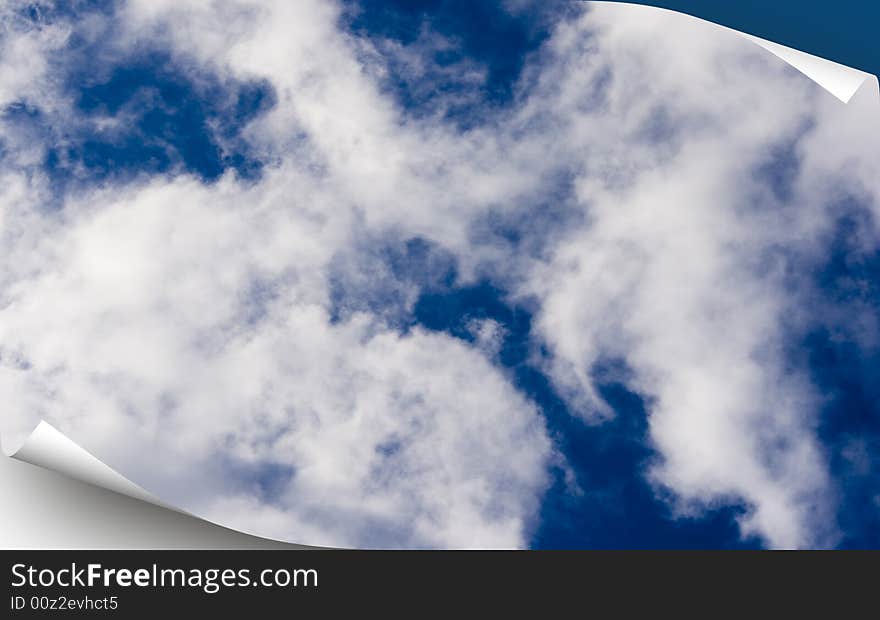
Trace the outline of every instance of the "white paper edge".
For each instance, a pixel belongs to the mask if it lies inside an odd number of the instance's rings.
[[[41,421],[20,447],[12,450],[0,440],[3,450],[3,474],[14,478],[18,485],[34,483],[39,497],[33,497],[29,487],[27,497],[17,497],[6,488],[2,489],[4,502],[0,506],[0,525],[16,510],[17,540],[10,540],[6,531],[2,532],[3,548],[31,549],[48,548],[247,549],[303,549],[316,548],[256,535],[230,528],[166,503],[112,469],[45,421]],[[74,484],[70,479],[83,483],[76,491],[89,496],[86,506],[70,504],[69,497],[61,497],[67,486]],[[60,529],[75,539],[72,546],[52,536]],[[84,531],[70,531],[77,523]]]
[[[69,477],[148,503],[179,512],[185,512],[162,501],[126,478],[82,448],[46,421],[41,421],[18,449],[7,455],[11,458],[61,473]]]
[[[628,2],[613,2],[606,0],[595,0],[588,3],[594,5],[610,5],[634,7],[645,10],[663,11],[690,18],[736,34],[761,47],[808,77],[831,94],[846,104],[862,86],[873,75],[851,67],[761,38],[690,14],[666,8]]]
[[[811,79],[845,104],[849,102],[855,94],[871,76],[871,74],[816,56],[738,31],[734,31],[770,52]]]

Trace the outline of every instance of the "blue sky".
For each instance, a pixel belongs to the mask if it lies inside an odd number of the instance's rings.
[[[387,547],[672,548],[875,547],[880,539],[880,332],[880,304],[873,101],[862,93],[848,107],[752,45],[687,19],[644,9],[519,2],[352,2],[330,5],[225,3],[212,13],[185,3],[12,3],[3,17],[8,76],[0,84],[1,247],[6,268],[0,279],[0,396],[16,405],[4,423],[14,429],[44,417],[146,488],[222,523],[303,543]]]

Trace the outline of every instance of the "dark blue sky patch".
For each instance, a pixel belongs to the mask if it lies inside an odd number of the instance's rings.
[[[856,197],[851,196],[833,205],[833,210],[839,214],[830,239],[828,259],[816,273],[817,287],[829,300],[839,305],[857,303],[877,311],[880,292],[880,270],[876,253],[865,251],[865,246],[870,242],[877,227],[877,223],[867,205]]]
[[[420,326],[472,342],[475,338],[469,324],[472,320],[491,319],[503,326],[505,333],[496,361],[511,378],[517,388],[536,403],[546,418],[549,429],[575,478],[575,486],[562,466],[554,469],[552,486],[544,498],[539,525],[530,544],[536,548],[733,548],[761,546],[757,539],[741,540],[737,520],[748,508],[735,503],[706,511],[700,518],[674,518],[667,501],[645,480],[645,470],[656,456],[647,440],[647,413],[644,401],[617,380],[626,377],[625,364],[608,364],[596,369],[601,395],[616,412],[613,420],[590,426],[570,413],[547,377],[531,361],[536,353],[532,332],[532,310],[510,304],[504,292],[485,282],[467,287],[451,287],[422,294],[415,307],[413,320]]]
[[[797,362],[806,366],[812,381],[824,400],[817,434],[830,458],[831,472],[837,484],[839,496],[837,519],[843,538],[839,546],[846,548],[880,548],[880,251],[865,251],[862,237],[874,227],[868,210],[851,203],[838,223],[827,260],[815,274],[818,299],[812,305],[815,313],[813,328],[791,348]]]
[[[416,323],[431,330],[445,332],[458,338],[473,342],[475,337],[468,324],[472,321],[490,319],[506,326],[517,327],[521,330],[527,330],[529,316],[508,305],[503,298],[503,293],[487,281],[471,286],[424,292],[420,297],[414,308],[414,319]],[[511,363],[521,356],[517,355],[511,358]]]
[[[832,474],[836,481],[839,495],[838,524],[843,534],[842,548],[880,548],[880,379],[880,355],[877,351],[865,352],[855,343],[836,340],[825,330],[809,335],[805,343],[809,351],[809,363],[814,384],[819,387],[826,400],[819,428],[819,437],[829,454]]]
[[[761,544],[757,538],[741,539],[737,521],[747,510],[746,505],[734,503],[707,510],[698,517],[674,517],[662,492],[646,482],[645,471],[657,456],[648,444],[645,406],[641,398],[619,383],[600,384],[600,393],[615,412],[614,418],[599,425],[586,425],[572,417],[554,416],[551,422],[570,466],[576,475],[580,492],[572,492],[563,470],[554,471],[554,483],[542,506],[542,521],[532,543],[537,548],[679,548],[683,549],[722,548],[760,548]]]
[[[456,263],[451,253],[432,242],[419,238],[403,240],[394,238],[376,239],[365,239],[350,251],[335,257],[331,264],[329,273],[331,306],[331,320],[335,322],[345,319],[357,312],[369,312],[379,317],[392,327],[405,330],[409,321],[410,307],[419,291],[429,291],[450,286],[456,278]]]
[[[223,83],[214,76],[200,75],[197,82],[179,70],[165,53],[149,53],[130,59],[121,59],[120,65],[94,76],[75,69],[68,77],[67,86],[74,98],[76,111],[80,114],[77,131],[48,152],[47,166],[56,175],[69,175],[78,180],[97,181],[137,174],[152,174],[179,171],[194,173],[209,182],[231,167],[243,178],[253,178],[259,175],[261,163],[252,157],[240,133],[248,122],[270,107],[274,101],[273,89],[266,83]]]
[[[142,176],[167,173],[192,173],[210,182],[232,168],[242,179],[258,179],[263,164],[242,135],[247,124],[274,105],[275,91],[267,81],[234,81],[184,65],[160,47],[150,48],[139,46],[126,51],[115,43],[115,2],[77,2],[61,8],[33,10],[37,25],[61,20],[73,28],[65,46],[49,58],[51,70],[62,84],[63,94],[72,104],[71,113],[55,118],[38,112],[30,121],[33,133],[39,135],[45,148],[44,168],[59,196],[72,189],[110,182],[123,182]],[[101,13],[104,19],[96,21],[85,20],[89,13]]]
[[[295,469],[287,464],[268,462],[252,463],[230,458],[226,454],[218,456],[212,466],[217,468],[223,473],[226,480],[235,482],[241,491],[257,498],[265,504],[275,506],[283,506],[283,496],[296,475]]]
[[[440,112],[467,128],[485,117],[486,109],[502,107],[511,101],[519,77],[527,57],[548,37],[553,23],[563,14],[572,11],[571,3],[557,2],[530,3],[517,11],[510,11],[498,1],[470,2],[463,0],[344,0],[343,26],[353,33],[378,42],[388,38],[421,55],[422,70],[415,74],[385,46],[377,45],[377,49],[384,54],[390,74],[387,85],[407,113],[418,116]],[[485,74],[476,85],[471,68],[480,67]],[[429,43],[432,37],[447,44],[435,45]]]
[[[816,124],[812,119],[801,124],[792,135],[786,136],[776,143],[769,145],[764,156],[754,168],[753,172],[755,180],[759,186],[768,189],[771,197],[778,203],[784,205],[790,205],[795,195],[795,185],[801,171],[802,157],[799,151],[800,144],[809,134]]]

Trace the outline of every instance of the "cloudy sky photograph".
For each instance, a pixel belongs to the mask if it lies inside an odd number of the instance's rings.
[[[0,0],[0,434],[27,435],[44,419],[112,468],[169,504],[246,533],[309,545],[370,549],[877,548],[880,541],[880,91],[872,77],[845,103],[787,63],[736,32],[679,13],[619,3],[522,0]]]

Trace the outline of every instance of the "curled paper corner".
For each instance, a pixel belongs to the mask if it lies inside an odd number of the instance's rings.
[[[867,81],[876,82],[871,74],[767,40],[745,33],[737,31],[742,36],[773,54],[808,77],[844,103],[849,103],[852,98]]]
[[[855,94],[867,83],[877,84],[875,76],[860,70],[820,57],[710,21],[689,13],[667,8],[638,3],[603,0],[592,0],[589,4],[603,6],[606,10],[614,6],[666,12],[684,16],[732,33],[741,36],[764,49],[802,73],[845,104],[849,103]]]
[[[160,500],[141,487],[130,481],[95,457],[43,419],[20,446],[7,455],[11,458],[45,468],[92,485],[170,510],[183,513],[183,511]]]
[[[194,515],[161,501],[102,462],[44,420],[20,444],[10,449],[8,437],[0,437],[4,454],[0,459],[0,549],[53,549],[90,548],[113,549],[256,549],[299,550],[316,548],[263,537],[232,529]]]

